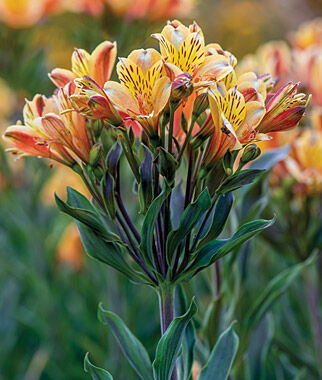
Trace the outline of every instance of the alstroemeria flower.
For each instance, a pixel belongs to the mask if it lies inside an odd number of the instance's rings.
[[[282,87],[277,93],[268,95],[266,101],[266,113],[258,127],[258,131],[262,133],[276,132],[290,129],[294,127],[298,124],[304,113],[309,101],[304,93],[297,93],[297,84],[288,83],[288,84]]]
[[[50,78],[57,87],[63,87],[68,83],[87,74],[103,88],[105,82],[109,80],[114,66],[117,52],[116,42],[105,41],[96,47],[94,51],[90,54],[85,49],[75,49],[75,50],[72,56],[72,70],[70,70],[59,68],[54,69],[49,75]]]
[[[206,153],[205,163],[214,162],[222,157],[228,149],[232,150],[239,149],[245,144],[249,143],[257,139],[263,138],[262,136],[258,136],[256,128],[265,114],[265,108],[264,101],[260,94],[257,94],[257,99],[246,101],[242,93],[237,90],[237,86],[227,90],[223,87],[208,89],[209,101],[212,120],[213,124],[209,118],[205,124],[209,134],[209,129],[213,129],[212,141]],[[203,127],[199,132],[203,134]]]
[[[171,90],[171,83],[168,77],[166,76],[160,54],[155,49],[139,49],[134,51],[126,58],[121,58],[117,66],[117,71],[120,82],[109,81],[105,84],[104,89],[108,97],[119,111],[128,116],[128,118],[136,121],[143,127],[147,134],[151,136],[157,134],[159,116],[168,102]]]
[[[201,81],[218,81],[224,78],[227,74],[233,70],[228,58],[222,54],[215,54],[207,55],[207,49],[204,42],[204,37],[200,28],[195,22],[188,27],[184,26],[179,21],[175,20],[166,24],[161,33],[151,35],[159,41],[161,54],[164,61],[168,68],[177,76],[186,72],[192,75],[194,79],[194,83]]]
[[[87,133],[85,118],[72,109],[69,97],[74,91],[75,83],[70,83],[64,88],[60,89],[57,96],[55,95],[48,99],[40,95],[36,95],[32,102],[27,101],[24,110],[24,121],[25,125],[17,125],[9,127],[5,132],[4,137],[11,140],[13,146],[17,153],[47,157],[70,166],[74,164],[76,160],[88,162],[91,145]]]
[[[115,126],[120,126],[123,122],[123,121],[119,113],[115,108],[105,92],[94,80],[87,76],[83,77],[74,81],[79,91],[71,95],[70,98],[71,103],[75,110],[79,112],[82,115],[94,120],[101,119],[107,120],[111,124]]]
[[[61,143],[59,143],[45,132],[42,127],[41,122],[42,116],[48,112],[56,112],[58,111],[56,103],[53,98],[48,99],[41,95],[35,95],[32,101],[26,101],[23,111],[24,125],[18,122],[16,125],[9,126],[6,130],[3,136],[5,140],[9,142],[12,147],[8,150],[15,154],[22,156],[36,156],[50,158],[68,166],[71,166],[76,162]]]
[[[174,135],[179,141],[183,134],[180,123],[182,111],[187,119],[190,124],[192,114],[193,104],[198,92],[203,91],[213,83],[222,80],[226,77],[233,71],[233,56],[225,53],[218,44],[214,44],[205,46],[204,37],[201,29],[195,22],[188,27],[175,20],[166,24],[161,33],[151,35],[159,41],[161,54],[165,65],[167,74],[172,81],[183,75],[190,74],[192,83],[194,90],[191,96],[186,101],[181,103],[175,114],[174,127]]]

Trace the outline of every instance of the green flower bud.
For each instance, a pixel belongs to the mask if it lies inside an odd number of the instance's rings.
[[[160,147],[161,159],[160,171],[162,176],[166,178],[168,180],[169,184],[173,184],[174,183],[175,175],[178,165],[178,163],[172,155],[167,151],[164,148]]]
[[[92,146],[89,156],[89,164],[93,167],[95,167],[99,161],[101,159],[102,155],[103,148],[101,143],[98,143]]]
[[[205,112],[209,105],[208,95],[207,93],[203,93],[199,95],[198,95],[194,103],[192,115],[196,119],[204,112]]]
[[[239,166],[241,167],[245,165],[249,162],[255,160],[261,153],[261,151],[259,147],[255,144],[252,144],[245,147],[242,157],[241,157]]]

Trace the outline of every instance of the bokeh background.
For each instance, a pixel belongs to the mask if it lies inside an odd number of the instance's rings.
[[[114,339],[98,321],[96,315],[98,303],[102,301],[105,307],[119,313],[152,354],[159,336],[159,320],[156,296],[153,291],[133,284],[112,270],[87,258],[83,252],[76,227],[69,218],[59,213],[54,204],[54,191],[64,198],[66,186],[72,186],[85,193],[76,175],[64,168],[50,165],[44,160],[31,158],[17,160],[4,152],[6,146],[1,142],[0,158],[0,380],[22,379],[29,380],[41,379],[70,380],[88,378],[82,367],[84,355],[89,350],[97,363],[118,374],[117,379],[136,379],[135,374],[125,362]],[[55,90],[47,75],[54,67],[69,68],[74,46],[91,50],[104,39],[118,42],[118,56],[125,56],[135,47],[157,46],[149,34],[160,30],[167,19],[177,18],[185,22],[196,20],[203,29],[207,42],[219,42],[223,48],[232,51],[239,60],[249,54],[255,53],[259,46],[268,41],[275,40],[290,41],[292,34],[302,23],[322,16],[322,0],[219,0],[155,1],[153,7],[149,1],[103,0],[0,0],[0,127],[2,133],[5,127],[23,118],[21,112],[25,98],[31,98],[37,93],[50,94]],[[270,324],[270,318],[275,318],[277,329],[265,372],[260,367],[259,348],[263,339],[260,327],[251,341],[249,379],[292,379],[304,373],[303,379],[319,379],[319,364],[310,318],[304,305],[307,299],[302,280],[293,284],[287,295],[283,296],[265,323]],[[263,287],[274,275],[289,264],[289,259],[268,247],[260,237],[256,239],[248,270],[249,278],[244,296],[252,298],[252,292]],[[197,290],[201,316],[205,311],[211,299],[211,291],[207,275],[194,280],[192,286]],[[314,280],[318,272],[313,271],[310,275]]]

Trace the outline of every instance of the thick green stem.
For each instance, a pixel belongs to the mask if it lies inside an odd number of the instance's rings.
[[[159,303],[160,315],[161,331],[162,335],[164,334],[174,318],[174,287],[167,287],[159,287],[158,293],[159,295]],[[177,371],[175,367],[171,376],[171,380],[177,380]]]

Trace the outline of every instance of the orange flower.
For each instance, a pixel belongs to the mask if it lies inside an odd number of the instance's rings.
[[[119,126],[123,124],[121,116],[107,96],[104,90],[94,81],[88,76],[85,76],[79,79],[75,79],[75,83],[79,90],[79,92],[76,92],[70,96],[70,100],[72,105],[76,111],[90,119],[104,119],[109,123],[115,126]]]
[[[28,27],[38,22],[41,18],[55,10],[60,0],[0,0],[0,17],[2,21],[15,28],[19,28]]]
[[[71,266],[76,272],[82,269],[84,265],[83,254],[84,252],[81,240],[79,234],[78,229],[75,223],[71,223],[66,229],[64,233],[59,242],[56,253],[57,259],[60,264],[67,264]]]
[[[322,18],[317,18],[313,20],[302,24],[298,30],[298,31],[293,34],[292,39],[292,43],[295,48],[304,49],[315,46],[322,46]]]
[[[194,0],[153,0],[155,1],[147,0],[105,0],[112,12],[118,16],[129,20],[148,19],[152,21],[159,20],[165,20],[174,17],[185,17],[189,16],[194,8]]]
[[[307,100],[305,93],[297,93],[298,84],[292,84],[291,82],[284,86],[275,94],[271,94],[266,103],[266,113],[261,122],[258,128],[259,131],[263,133],[273,132],[291,129],[297,125],[302,117],[310,100],[310,96]]]
[[[47,157],[69,166],[73,165],[76,159],[88,162],[89,154],[91,147],[87,134],[85,118],[75,112],[63,112],[71,109],[69,98],[72,92],[73,83],[71,83],[64,88],[59,90],[58,95],[48,99],[44,96],[40,95],[36,95],[32,101],[27,101],[23,112],[25,125],[18,124],[8,127],[4,135],[4,139],[9,140],[13,147],[12,152],[21,155],[27,155]]]
[[[165,72],[160,54],[154,49],[141,49],[133,51],[127,58],[121,58],[117,66],[117,71],[119,79],[121,83],[110,81],[106,83],[104,89],[108,97],[118,110],[131,119],[137,121],[150,136],[157,134],[157,127],[160,114],[168,103],[171,90],[171,83]]]
[[[109,80],[113,69],[116,57],[116,42],[105,41],[96,47],[94,51],[90,55],[85,49],[75,49],[75,50],[72,56],[72,70],[57,68],[52,71],[49,75],[50,78],[57,87],[63,87],[70,82],[85,75],[89,76],[103,88],[105,82]]]
[[[307,194],[321,194],[322,190],[322,130],[306,129],[300,135],[294,142],[292,145],[289,157],[284,161],[289,174],[297,181],[297,185],[294,191]]]

